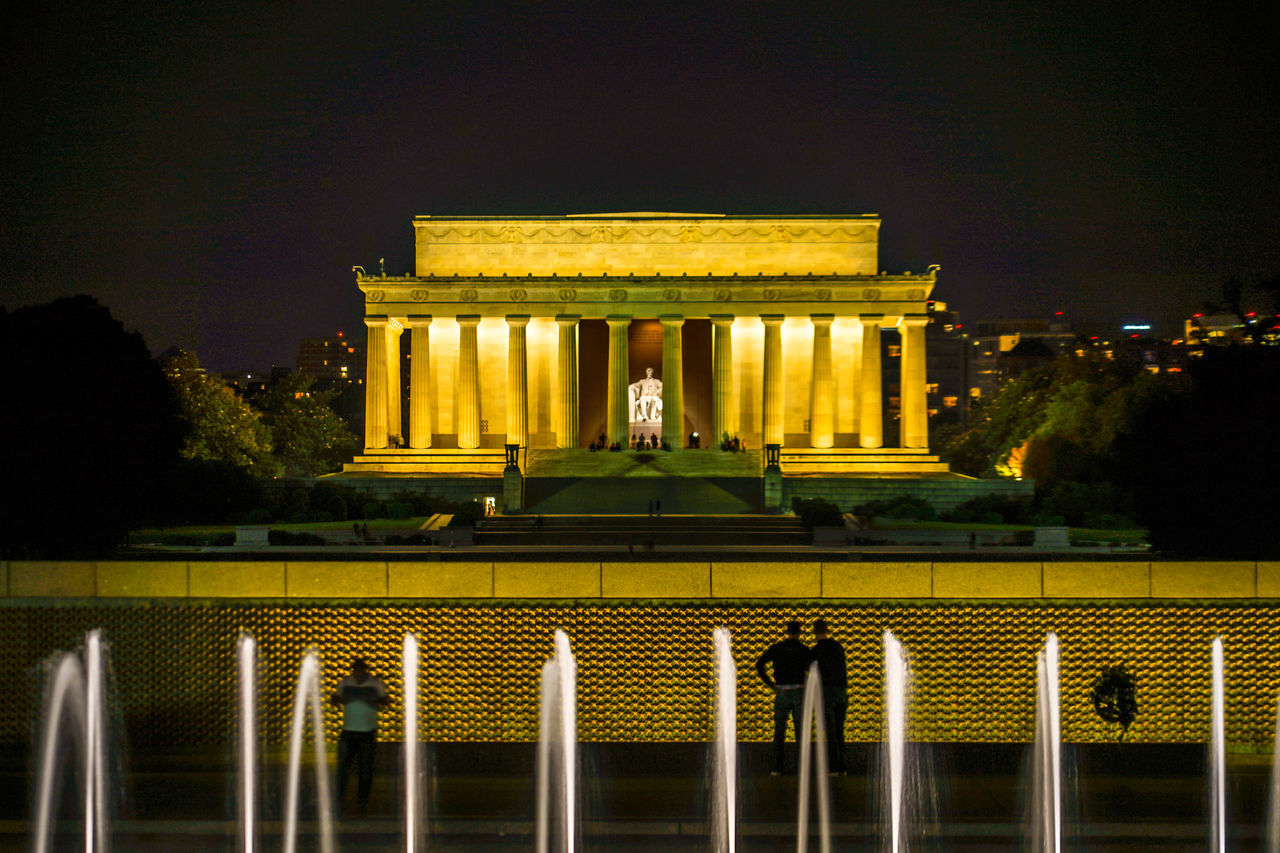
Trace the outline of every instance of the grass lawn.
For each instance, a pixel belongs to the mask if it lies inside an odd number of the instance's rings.
[[[965,523],[875,517],[871,525],[871,529],[919,529],[930,530],[1025,531],[1035,529],[1031,525]],[[1070,540],[1074,543],[1143,543],[1147,541],[1147,531],[1140,528],[1114,529],[1079,528],[1073,527],[1069,529]]]
[[[219,536],[234,536],[236,525],[197,525],[162,528],[148,528],[130,531],[129,540],[131,545],[150,544],[204,544],[209,540]],[[300,532],[332,530],[350,531],[353,524],[368,525],[370,533],[381,532],[400,532],[419,529],[427,517],[412,517],[407,519],[377,519],[357,521],[339,521],[304,523],[274,523],[266,525],[273,529]]]

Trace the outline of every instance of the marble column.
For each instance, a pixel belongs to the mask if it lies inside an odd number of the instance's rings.
[[[810,443],[812,448],[832,448],[834,444],[835,420],[835,386],[832,368],[832,326],[834,315],[810,315],[813,326],[813,341],[810,412]]]
[[[685,318],[675,315],[666,315],[659,318],[663,328],[662,375],[663,384],[662,393],[663,406],[662,419],[662,441],[675,450],[685,447],[683,405],[682,327]]]
[[[366,365],[365,448],[370,449],[382,449],[388,447],[388,390],[386,332],[389,318],[382,316],[366,316],[364,320],[368,330],[366,349]]]
[[[459,326],[459,381],[457,391],[458,422],[457,427],[458,446],[462,449],[474,449],[479,446],[480,426],[480,398],[477,329],[480,319],[479,315],[463,315],[456,318]]]
[[[410,358],[409,429],[409,447],[415,449],[431,448],[433,426],[431,400],[429,329],[432,317],[424,315],[406,317],[405,324],[410,330]]]
[[[557,315],[555,319],[559,328],[558,371],[557,384],[558,396],[553,427],[556,434],[557,447],[563,449],[579,447],[578,343],[577,338],[579,315]]]
[[[610,316],[606,318],[609,329],[607,398],[607,440],[611,443],[616,442],[624,448],[628,445],[630,429],[628,334],[630,317]]]
[[[508,315],[506,319],[509,333],[507,391],[507,416],[506,443],[527,447],[528,443],[528,377],[526,328],[530,319],[529,315]]]
[[[403,418],[402,409],[403,387],[401,379],[401,355],[400,340],[404,327],[399,320],[393,318],[388,320],[386,334],[387,386],[388,411],[387,415],[389,435],[396,437],[397,446],[403,445]]]
[[[928,315],[907,315],[902,317],[899,324],[902,342],[901,355],[900,405],[902,448],[928,449],[927,379],[926,374],[925,329],[929,321]]]
[[[883,442],[882,386],[881,363],[881,337],[880,330],[884,315],[876,314],[866,314],[858,316],[862,327],[862,346],[860,422],[860,446],[864,448],[880,448]]]
[[[738,432],[736,413],[733,406],[733,362],[732,331],[733,315],[712,315],[713,349],[713,433],[711,437],[712,446],[718,446],[727,434],[730,438]]]
[[[761,319],[764,325],[763,381],[764,389],[763,412],[763,443],[782,445],[784,437],[783,384],[783,363],[781,339],[781,327],[785,317],[781,315],[762,315]]]

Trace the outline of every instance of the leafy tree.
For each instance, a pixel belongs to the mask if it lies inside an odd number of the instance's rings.
[[[81,295],[7,312],[0,308],[0,363],[5,364],[6,399],[0,409],[0,443],[8,452],[0,498],[0,553],[15,557],[94,557],[111,551],[131,528],[153,520],[166,498],[167,484],[180,460],[183,426],[174,393],[140,335],[129,331],[92,297]]]
[[[1056,449],[1075,455],[1105,455],[1130,414],[1130,404],[1149,395],[1149,385],[1157,380],[1135,365],[1105,358],[1100,352],[1088,351],[1083,355],[1065,355],[1048,364],[1024,372],[1006,382],[994,396],[975,407],[968,429],[947,433],[941,452],[957,471],[975,476],[1010,473],[1026,464],[1040,465],[1038,472],[1043,477],[1052,466],[1046,467],[1045,457]],[[1010,466],[1012,456],[1016,465]]]
[[[273,476],[279,473],[279,465],[271,454],[272,447],[270,434],[259,415],[220,378],[208,375],[201,369],[196,354],[172,349],[161,357],[161,363],[178,398],[188,430],[181,454],[187,459],[225,463],[249,470],[259,476]]]
[[[275,382],[258,403],[262,411],[262,419],[270,433],[276,459],[287,475],[309,477],[338,470],[343,462],[349,460],[358,448],[357,438],[329,405],[337,391],[313,391],[313,378],[301,373],[292,373]]]

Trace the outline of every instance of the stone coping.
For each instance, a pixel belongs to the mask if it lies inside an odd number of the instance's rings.
[[[711,561],[663,562],[625,561],[468,562],[351,560],[345,561],[0,561],[0,590],[5,600],[138,599],[333,599],[632,600],[636,599],[1031,600],[1228,600],[1280,598],[1280,561],[883,562]]]

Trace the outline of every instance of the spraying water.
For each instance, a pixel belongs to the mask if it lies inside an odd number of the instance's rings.
[[[1225,764],[1225,719],[1223,646],[1221,637],[1215,637],[1212,646],[1212,709],[1210,763],[1212,804],[1211,809],[1211,849],[1216,853],[1226,853]]]
[[[1276,751],[1280,748],[1280,700],[1278,700],[1277,715],[1276,735],[1273,741],[1273,757],[1270,784],[1266,844],[1265,849],[1270,853],[1280,853],[1280,763],[1277,759]]]
[[[257,824],[256,803],[257,782],[256,669],[256,644],[253,637],[242,633],[237,643],[239,710],[239,739],[237,753],[239,769],[239,828],[238,838],[240,853],[255,853],[255,828]]]
[[[558,767],[560,784],[555,791],[560,797],[560,818],[563,825],[563,853],[574,853],[576,845],[576,783],[576,666],[567,635],[558,628],[555,633],[553,657],[545,663],[542,672],[540,735],[537,757],[537,853],[549,853],[551,834],[552,763]]]
[[[311,713],[320,831],[320,846],[322,853],[334,853],[332,806],[329,790],[329,772],[325,749],[324,729],[320,690],[321,678],[321,664],[318,652],[312,648],[304,654],[296,690],[289,746],[286,795],[284,853],[296,853],[302,749],[308,705]]]
[[[893,853],[899,853],[905,846],[904,823],[905,750],[906,744],[907,700],[910,683],[910,670],[906,650],[891,632],[886,630],[883,637],[885,692],[884,700],[886,741],[888,766],[890,849]]]
[[[715,743],[714,747],[715,775],[714,811],[722,811],[723,815],[716,815],[716,835],[714,842],[716,853],[736,853],[737,748],[736,707],[736,668],[731,649],[731,635],[727,628],[720,627],[713,630],[713,641],[716,685],[715,712]]]
[[[1033,798],[1035,813],[1033,828],[1033,848],[1044,853],[1060,853],[1062,834],[1061,750],[1059,676],[1059,649],[1056,634],[1048,633],[1044,648],[1037,654],[1037,704],[1034,758]]]
[[[418,674],[419,660],[417,638],[412,634],[406,634],[403,641],[402,668],[404,691],[404,728],[403,733],[404,751],[405,825],[405,853],[418,853],[421,816],[419,783],[420,779],[418,741]]]
[[[39,762],[33,849],[36,853],[47,853],[51,844],[53,793],[57,748],[62,739],[65,717],[71,716],[74,737],[80,747],[84,782],[84,853],[105,853],[108,849],[105,787],[106,757],[104,652],[101,631],[95,629],[86,636],[83,665],[75,653],[60,655],[54,665],[45,710],[46,725]]]
[[[797,853],[806,853],[808,845],[808,827],[811,775],[809,771],[811,755],[816,748],[817,758],[820,845],[822,853],[831,853],[830,805],[829,800],[825,718],[821,680],[817,663],[810,664],[806,681],[802,717],[801,731],[797,733],[799,756],[799,794],[797,840]],[[812,741],[815,717],[817,730],[816,746]]]

